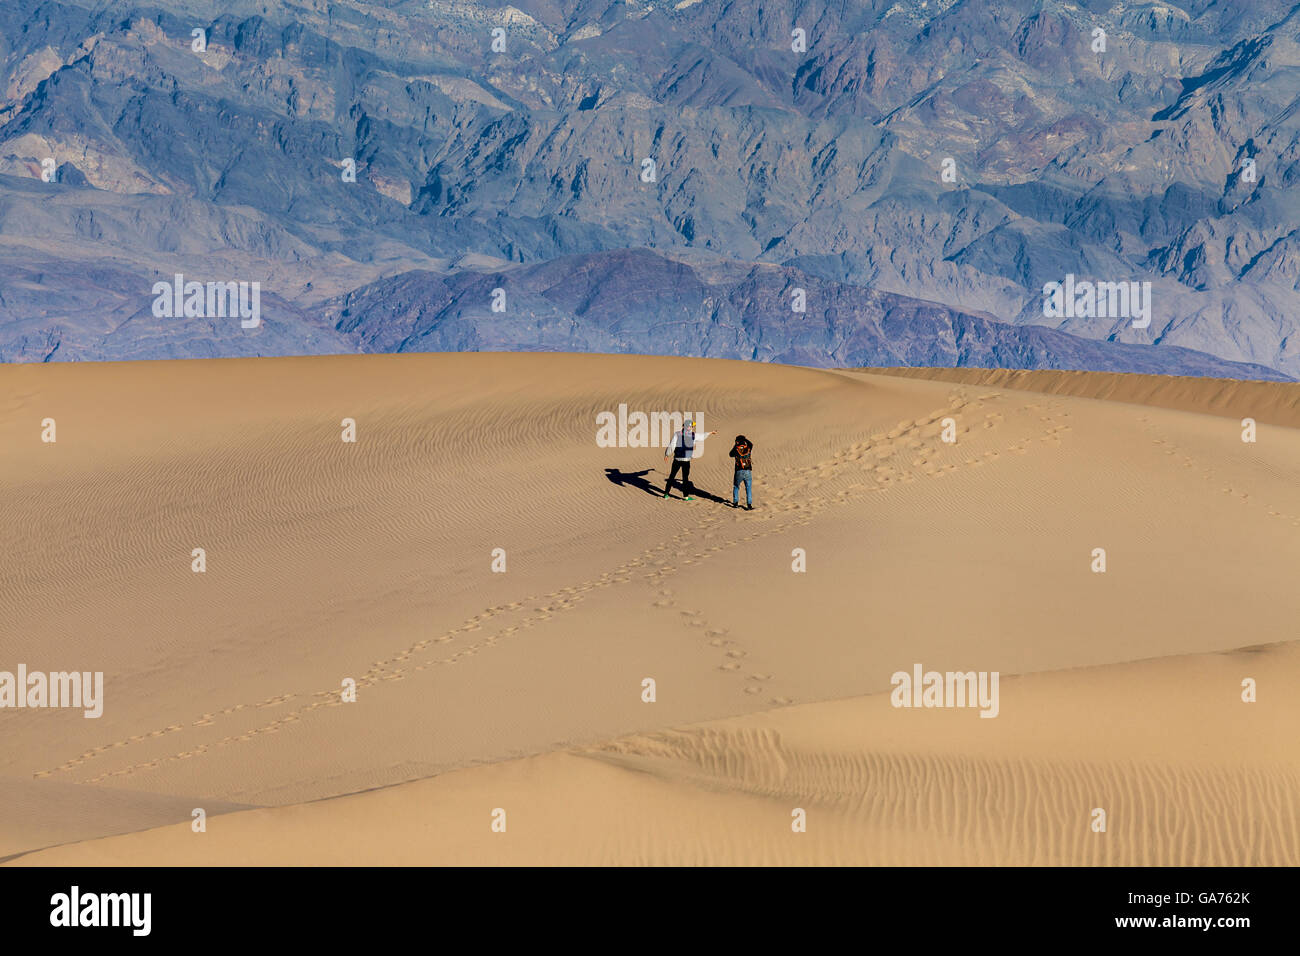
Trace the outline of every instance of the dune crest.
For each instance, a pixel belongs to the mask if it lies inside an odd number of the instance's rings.
[[[1294,714],[1282,700],[1297,670],[1289,645],[1249,654],[1234,648],[1291,638],[1299,615],[1300,429],[1280,423],[1298,385],[1238,389],[1232,402],[1259,403],[1257,441],[1247,442],[1213,383],[1068,378],[1069,388],[1109,399],[881,374],[640,356],[457,354],[0,367],[0,521],[10,533],[0,557],[0,669],[103,671],[104,714],[93,721],[66,710],[0,710],[0,776],[20,813],[0,814],[0,840],[15,863],[67,859],[324,861],[337,841],[366,862],[1296,862]],[[661,447],[601,447],[597,422],[622,404],[644,411],[694,409],[715,437],[695,465],[696,501],[661,497],[666,471]],[[964,710],[892,710],[891,674],[916,666],[1001,674],[1002,699],[995,720]],[[410,835],[413,806],[428,799],[447,828],[512,803],[510,834]],[[756,511],[732,510],[729,440],[743,431],[754,443]],[[204,844],[188,840],[190,803],[211,811]],[[809,810],[809,832],[786,844],[793,805]],[[1093,840],[1086,815],[1102,806],[1110,817],[1106,840]],[[1171,388],[1191,406],[1232,416],[1158,408]],[[1258,703],[1240,701],[1245,678],[1257,682]],[[41,441],[45,418],[57,421],[57,442]]]
[[[1300,746],[1271,736],[1272,728],[1300,723],[1300,702],[1286,692],[1249,708],[1219,687],[1225,657],[1273,688],[1289,686],[1300,674],[1300,641],[1220,655],[1195,655],[1010,679],[996,728],[953,711],[911,715],[889,707],[886,695],[801,705],[451,773],[382,790],[291,807],[241,812],[219,818],[200,839],[183,825],[37,852],[15,862],[38,865],[328,865],[373,864],[754,865],[758,864],[1239,866],[1296,864],[1300,858]],[[507,831],[491,832],[492,810],[506,810]],[[790,830],[796,808],[806,812],[807,832]],[[1093,831],[1093,812],[1106,810],[1106,832]]]

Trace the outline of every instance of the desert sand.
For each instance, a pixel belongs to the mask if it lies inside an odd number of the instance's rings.
[[[1260,421],[1300,428],[1300,390],[1274,383],[1205,378],[1055,370],[1035,370],[928,368],[884,368],[867,370],[896,376],[1016,389],[1197,412],[1240,419],[1250,417]]]
[[[990,371],[959,380],[677,358],[461,354],[0,367],[1,670],[103,670],[104,716],[69,710],[0,710],[0,854],[11,864],[765,864],[1300,864],[1299,643],[1300,385],[1060,374],[1054,384]],[[692,474],[705,496],[664,501],[662,448],[599,448],[595,416],[619,407],[698,411],[712,437]],[[939,671],[999,671],[1000,711],[891,707],[891,676],[918,663]],[[754,441],[756,511],[731,510],[729,440],[742,431]],[[1255,443],[1242,442],[1243,417],[1259,422]],[[356,443],[340,441],[343,418],[356,420]],[[190,828],[194,807],[208,811],[206,833]],[[44,418],[56,420],[57,442],[41,442]],[[807,832],[791,832],[794,809],[806,811]],[[193,548],[206,550],[206,571],[192,571]],[[343,679],[356,681],[356,702],[343,701]]]

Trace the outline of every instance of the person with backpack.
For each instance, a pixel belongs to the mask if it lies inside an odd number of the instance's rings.
[[[751,459],[752,443],[743,435],[738,435],[729,454],[735,461],[735,467],[733,481],[733,508],[738,508],[739,488],[743,480],[745,486],[747,503],[746,510],[752,510],[752,463]]]
[[[702,442],[717,432],[699,434],[695,432],[696,421],[685,422],[682,428],[675,432],[672,441],[665,450],[665,459],[672,457],[673,461],[668,479],[665,486],[663,497],[668,499],[672,483],[680,469],[682,476],[683,500],[692,501],[694,488],[690,480],[691,461],[702,453]]]

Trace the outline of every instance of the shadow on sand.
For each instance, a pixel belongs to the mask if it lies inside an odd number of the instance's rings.
[[[652,483],[646,476],[657,469],[649,468],[636,472],[622,472],[615,468],[605,468],[606,477],[613,483],[621,487],[626,486],[638,489],[657,498],[663,498],[663,487]],[[696,498],[723,504],[730,505],[730,501],[702,490],[697,485],[692,492]],[[682,484],[679,478],[674,484],[679,493],[682,488]]]

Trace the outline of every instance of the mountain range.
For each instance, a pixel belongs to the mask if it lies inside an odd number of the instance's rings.
[[[94,360],[375,351],[544,350],[698,355],[817,365],[944,365],[1090,369],[1277,379],[1300,377],[1300,5],[1274,1],[1123,4],[1045,0],[678,0],[567,0],[355,2],[237,0],[214,7],[189,0],[21,0],[0,6],[0,361]],[[262,322],[250,330],[228,316],[157,316],[155,285],[179,274],[198,282],[258,282]],[[1067,280],[1150,283],[1151,324],[1112,314],[1044,315],[1044,285]]]

